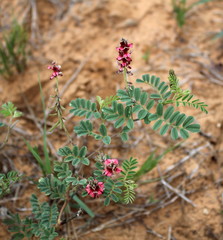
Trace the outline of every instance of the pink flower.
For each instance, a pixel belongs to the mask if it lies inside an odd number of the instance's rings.
[[[104,171],[104,175],[109,177],[115,174],[115,173],[119,173],[123,170],[122,169],[118,167],[118,165],[119,163],[117,159],[106,159],[104,163],[105,167]]]
[[[60,76],[63,76],[63,73],[61,71],[61,66],[60,65],[56,65],[56,63],[54,60],[52,63],[52,66],[48,66],[48,69],[51,69],[53,72],[50,78],[51,81],[54,77]]]
[[[103,193],[104,189],[104,183],[102,182],[98,182],[96,179],[92,181],[86,186],[86,190],[88,194],[89,195],[94,198],[97,198],[98,197]]]
[[[118,63],[119,67],[120,67],[118,72],[123,72],[124,68],[125,69],[128,74],[132,74],[130,70],[129,72],[127,69],[131,69],[131,68],[130,64],[132,60],[131,57],[131,52],[129,52],[129,49],[132,48],[133,44],[132,43],[128,43],[123,37],[120,42],[120,46],[115,49],[119,52],[119,56],[116,58],[118,61]]]

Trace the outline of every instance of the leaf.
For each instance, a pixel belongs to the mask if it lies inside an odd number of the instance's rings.
[[[186,117],[187,116],[183,113],[181,114],[177,117],[176,124],[176,126],[178,126],[182,124]]]
[[[167,89],[168,89],[168,85],[166,85],[161,89],[160,93],[162,94],[166,93]]]
[[[140,97],[140,101],[141,105],[144,105],[146,102],[148,98],[148,93],[147,92],[143,92]]]
[[[87,183],[87,179],[81,179],[79,182],[80,185],[85,185]]]
[[[38,153],[36,148],[32,147],[29,142],[28,142],[25,140],[24,140],[27,146],[29,151],[31,152],[33,156],[36,160],[43,171],[44,173],[44,170],[46,174],[46,172],[44,166],[43,160],[42,159]]]
[[[64,147],[59,149],[57,153],[59,156],[67,156],[72,154],[72,152],[68,146],[66,146]]]
[[[171,131],[171,136],[173,140],[176,140],[178,137],[178,130],[176,128],[172,128]]]
[[[119,194],[123,193],[122,192],[122,190],[118,188],[114,188],[113,191],[114,192],[115,192]]]
[[[124,118],[121,118],[117,120],[114,125],[115,128],[119,128],[120,127],[124,124],[125,120]]]
[[[107,136],[103,138],[102,140],[106,145],[107,143],[107,145],[111,143],[111,137],[109,136]]]
[[[20,233],[13,234],[11,240],[20,240],[24,239],[25,235],[24,234],[19,232]]]
[[[180,114],[180,113],[181,112],[178,111],[174,112],[170,118],[169,122],[171,123],[175,122],[178,117]]]
[[[144,74],[142,77],[145,83],[146,81],[148,83],[150,79],[150,75],[148,74]]]
[[[78,184],[77,178],[73,177],[68,177],[64,180],[68,183],[72,183],[72,185],[77,185],[77,182]]]
[[[184,129],[185,128],[189,125],[194,121],[194,117],[190,116],[188,116],[184,122],[183,125]]]
[[[104,203],[105,206],[108,206],[110,203],[110,198],[108,197],[106,197]]]
[[[77,202],[80,208],[81,208],[92,218],[94,218],[95,215],[93,211],[80,199],[79,198],[77,195],[74,195],[72,196],[73,200]]]
[[[89,159],[88,158],[84,158],[81,160],[82,164],[83,164],[88,166],[90,163]]]
[[[165,135],[169,128],[169,124],[166,124],[163,126],[162,127],[160,130],[160,135]]]
[[[185,129],[180,129],[180,134],[183,139],[187,139],[189,136],[188,130],[187,132]]]
[[[200,125],[198,124],[192,124],[188,126],[187,125],[186,130],[187,130],[194,133],[200,132]]]
[[[79,164],[81,160],[79,159],[81,158],[74,158],[72,162],[72,165],[75,166]]]
[[[17,118],[22,116],[22,112],[18,111],[15,111],[13,115],[13,118]]]
[[[140,98],[141,93],[141,89],[139,88],[135,88],[134,91],[134,96],[136,101],[138,101]]]
[[[138,118],[141,119],[145,118],[148,112],[146,112],[148,111],[143,109],[141,110],[140,110],[138,114]]]
[[[163,155],[159,156],[155,156],[155,154],[153,151],[149,156],[143,163],[139,170],[135,173],[134,178],[136,180],[138,180],[140,177],[148,172],[150,172],[158,163],[162,156]]]
[[[151,94],[150,97],[151,98],[157,99],[161,98],[160,94]]]
[[[144,81],[140,79],[136,79],[136,82],[139,83],[144,83]]]
[[[119,198],[114,194],[112,192],[111,197],[111,198],[114,202],[118,202]]]
[[[200,0],[192,4],[191,5],[189,8],[191,8],[197,5],[202,4],[213,1],[214,0]]]
[[[158,119],[160,117],[156,114],[151,114],[148,119],[149,121],[153,121]]]
[[[95,165],[96,168],[101,170],[105,169],[104,168],[101,162],[96,162]]]
[[[79,153],[79,157],[81,157],[81,158],[85,156],[87,152],[87,148],[88,147],[84,146],[80,149]]]
[[[148,111],[154,106],[155,102],[152,98],[147,104],[146,107]]]
[[[85,99],[78,98],[76,99],[71,101],[69,105],[72,107],[74,107],[69,111],[72,113],[77,116],[86,116],[87,119],[91,117],[92,116],[96,117],[94,118],[98,118],[100,117],[100,113],[97,110],[96,103],[94,103],[90,101]],[[96,98],[99,99],[100,97]]]
[[[134,127],[134,121],[131,119],[129,119],[127,123],[127,127],[130,129],[133,129]]]
[[[163,122],[163,120],[159,119],[161,120],[156,121],[152,128],[152,129],[156,131],[157,129],[158,131],[158,129],[161,125]]]
[[[123,183],[121,182],[116,182],[115,185],[117,187],[122,187],[123,185]]]
[[[134,113],[138,112],[141,108],[141,106],[139,105],[135,105],[132,109],[133,114]]]
[[[164,115],[164,119],[167,120],[170,118],[174,111],[174,107],[172,106],[170,106],[165,110]]]
[[[2,104],[1,108],[0,113],[1,114],[5,117],[11,116],[12,118],[17,108],[15,106],[12,102],[8,102],[3,104]]]
[[[103,136],[107,136],[107,130],[104,124],[101,124],[99,130],[102,135]]]
[[[119,103],[117,106],[117,110],[119,115],[122,116],[124,113],[124,109],[123,105]]]
[[[124,141],[128,141],[129,138],[127,133],[123,132],[122,134],[121,132],[121,136],[120,134],[122,141],[126,142]]]
[[[107,115],[106,118],[108,121],[112,121],[117,119],[119,116],[118,114],[110,114],[112,115]]]
[[[78,146],[74,145],[73,149],[72,150],[72,154],[73,152],[74,156],[77,156],[75,157],[79,156],[79,150]]]
[[[158,104],[156,110],[156,112],[158,116],[162,116],[163,112],[163,104],[159,103]]]

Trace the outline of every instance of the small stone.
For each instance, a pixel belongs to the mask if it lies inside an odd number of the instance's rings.
[[[203,214],[205,215],[209,215],[209,210],[206,208],[203,209]]]

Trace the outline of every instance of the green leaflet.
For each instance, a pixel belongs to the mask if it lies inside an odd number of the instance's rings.
[[[58,155],[65,157],[64,160],[66,162],[72,162],[72,165],[75,166],[81,163],[85,165],[89,165],[90,163],[89,159],[86,156],[87,152],[87,148],[86,146],[82,146],[79,150],[78,146],[74,145],[72,151],[68,146],[64,146],[64,147],[59,149],[58,151]]]
[[[69,105],[73,108],[69,111],[72,113],[76,116],[84,116],[88,119],[92,117],[98,118],[102,117],[101,116],[97,109],[96,104],[96,103],[90,101],[85,99],[78,98],[76,99],[71,101]]]
[[[177,106],[182,106],[180,105],[186,106],[193,107],[197,109],[199,108],[201,111],[206,113],[207,114],[208,112],[206,108],[208,105],[198,99],[193,100],[194,95],[191,94],[189,90],[185,90],[181,89],[179,85],[179,81],[176,75],[173,70],[170,70],[168,80],[169,78],[171,92],[174,93],[175,98],[170,100],[165,101],[165,103],[173,103]]]

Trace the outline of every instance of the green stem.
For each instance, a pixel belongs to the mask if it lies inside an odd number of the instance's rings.
[[[46,123],[47,119],[46,112],[45,99],[40,80],[40,76],[38,72],[38,80],[40,91],[42,105],[44,117],[43,135],[43,149],[44,153],[45,163],[43,163],[45,174],[50,174],[52,172],[51,169],[51,159],[50,159],[47,147],[47,132]]]
[[[7,133],[5,138],[1,145],[0,144],[0,149],[2,149],[7,143],[11,132],[12,126],[12,118],[11,116],[7,129]]]
[[[56,77],[56,92],[59,98],[59,84],[58,77]]]
[[[56,100],[58,104],[58,106],[60,106],[59,112],[58,110],[57,112],[61,128],[63,129],[65,133],[71,144],[72,146],[73,144],[73,142],[71,137],[64,123],[64,120],[62,114],[62,108],[60,104],[59,88],[58,76],[57,78],[56,76],[56,90],[55,88],[56,94]]]
[[[124,68],[123,73],[125,85],[127,92],[129,88],[128,85],[128,76],[126,68]]]

